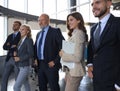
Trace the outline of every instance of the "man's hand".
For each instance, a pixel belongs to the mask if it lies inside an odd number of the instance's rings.
[[[89,66],[88,69],[87,73],[88,71],[88,76],[91,78],[93,78],[93,72],[92,74],[93,68],[93,66]]]
[[[36,60],[34,60],[34,65],[37,66],[38,66],[38,61]]]
[[[12,45],[11,48],[13,48],[18,47],[16,45]]]
[[[8,42],[7,45],[8,46],[11,44]]]
[[[54,66],[55,65],[54,61],[50,61],[48,64],[50,68]]]

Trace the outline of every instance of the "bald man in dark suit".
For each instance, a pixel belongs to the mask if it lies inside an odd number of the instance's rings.
[[[59,69],[61,68],[59,52],[62,46],[62,40],[64,39],[59,28],[54,28],[49,25],[49,20],[50,22],[49,16],[47,14],[43,14],[38,18],[38,22],[42,31],[41,31],[37,34],[35,46],[35,51],[36,49],[35,53],[36,55],[35,59],[37,59],[38,63],[38,69],[39,67],[38,71],[39,85],[39,87],[40,91],[47,91],[47,84],[49,84],[51,91],[60,91],[59,82],[58,84],[59,80]],[[42,43],[41,41],[42,39]]]

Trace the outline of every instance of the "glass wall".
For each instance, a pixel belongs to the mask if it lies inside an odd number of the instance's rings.
[[[43,8],[43,10],[44,8],[43,13],[45,13],[49,14],[51,18],[55,17],[54,13],[56,12],[56,2],[58,1],[54,0],[43,0],[44,5]]]
[[[57,19],[66,20],[66,15],[67,17],[69,4],[68,1],[70,0],[26,0],[26,3],[25,0],[8,0],[8,8],[18,11],[26,13],[30,14],[39,16],[41,13],[46,13],[50,15],[50,18]],[[27,8],[27,12],[26,12],[26,8]]]
[[[43,11],[43,6],[42,1],[44,0],[28,0],[28,13],[30,14],[39,16]]]
[[[29,14],[38,16],[43,13],[47,13],[50,17],[51,18],[53,19],[66,20],[67,15],[70,13],[70,9],[73,7],[70,7],[70,0],[0,0],[0,5],[2,5],[3,6],[11,9],[14,10],[21,12],[27,13]],[[91,4],[91,0],[76,0],[76,11],[80,12],[82,14],[86,24],[86,22],[93,23],[94,23],[98,21],[98,19],[93,16]],[[3,43],[4,43],[6,39],[8,34],[13,31],[10,31],[6,29],[8,28],[7,25],[10,17],[6,17],[0,16],[0,34],[2,34],[2,36],[0,36],[0,50],[3,50],[2,49]],[[34,38],[36,34],[39,30],[39,27],[37,23],[37,22],[28,21],[27,23],[31,25],[32,31],[32,32],[35,31],[35,33],[33,33]],[[60,27],[62,31],[66,38],[67,38],[66,31],[66,25],[65,25],[59,24],[61,25],[57,25],[57,27]],[[112,8],[111,7],[111,12],[116,16],[120,16],[120,11],[118,10],[119,11],[112,10]],[[86,25],[87,31],[88,29],[88,35],[90,31],[90,26]],[[0,55],[3,55],[4,53],[5,52],[0,51]],[[22,19],[23,23],[25,22]]]
[[[57,12],[56,13],[57,19],[64,20],[66,20],[66,18],[69,12],[69,1],[71,0],[57,0]]]
[[[69,12],[70,8],[71,8],[69,2],[70,4],[70,0],[0,0],[0,4],[2,5],[6,5],[5,4],[5,3],[8,3],[6,4],[7,6],[8,4],[8,8],[18,11],[28,13],[30,14],[39,16],[41,13],[45,13],[49,14],[50,18],[58,19],[62,20],[66,20],[66,16],[71,12]],[[76,0],[76,6],[77,10],[76,8],[77,11],[83,13],[81,14],[85,16],[82,17],[84,17],[86,22],[95,22],[96,20],[93,16],[91,8],[91,0]],[[118,15],[119,11],[116,11],[113,13],[118,16],[119,16],[120,14]],[[117,14],[115,13],[117,12]]]
[[[0,55],[1,55],[5,54],[3,52],[3,45],[5,36],[4,29],[4,25],[3,21],[4,23],[4,18],[2,17],[0,17],[0,35],[1,33],[0,38]]]
[[[24,1],[26,0],[8,0],[8,8],[10,8],[10,9],[22,12],[24,12],[25,8],[24,10],[25,6],[24,4],[26,3]]]
[[[4,0],[0,0],[0,5],[4,6]]]

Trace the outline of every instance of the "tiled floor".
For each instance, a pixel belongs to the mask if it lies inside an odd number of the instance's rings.
[[[79,91],[93,91],[92,82],[92,81],[87,75],[87,73],[83,78],[79,87]],[[38,81],[37,76],[33,81],[33,77],[30,76],[30,79],[31,91],[39,91],[38,88],[37,83],[38,85]],[[64,77],[65,73],[61,71],[59,73],[60,77],[59,82],[61,91],[64,91],[65,86]],[[8,83],[8,91],[13,91],[13,86],[15,81],[13,75],[11,75]],[[4,62],[5,58],[5,56],[0,56],[0,77],[2,75],[3,71]],[[21,91],[25,91],[24,90],[23,86]],[[0,78],[0,85],[1,83],[1,77]],[[1,84],[0,87],[1,89]]]
[[[92,84],[92,80],[89,78],[88,77],[86,74],[83,78],[79,87],[79,91],[93,91]],[[39,91],[38,88],[37,83],[38,85],[37,80],[37,76],[34,80],[33,77],[30,76],[30,79],[31,91]],[[65,84],[64,80],[64,76],[65,74],[64,73],[60,71],[60,79],[59,83],[60,85],[61,91],[64,91]],[[8,91],[13,91],[13,86],[15,81],[13,77],[11,76],[9,80],[8,87]],[[23,86],[21,91],[24,91],[24,87]],[[50,91],[50,90],[49,89],[49,91]]]

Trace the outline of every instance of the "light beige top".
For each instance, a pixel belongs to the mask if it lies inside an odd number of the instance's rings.
[[[62,60],[66,62],[75,62],[75,66],[72,70],[71,68],[70,71],[69,70],[71,76],[80,77],[80,76],[84,76],[85,74],[85,70],[81,62],[82,61],[84,61],[84,55],[85,41],[85,33],[83,31],[79,30],[78,31],[77,29],[73,31],[72,36],[67,40],[74,43],[75,43],[75,50],[74,54],[69,54],[64,52],[62,56]]]

